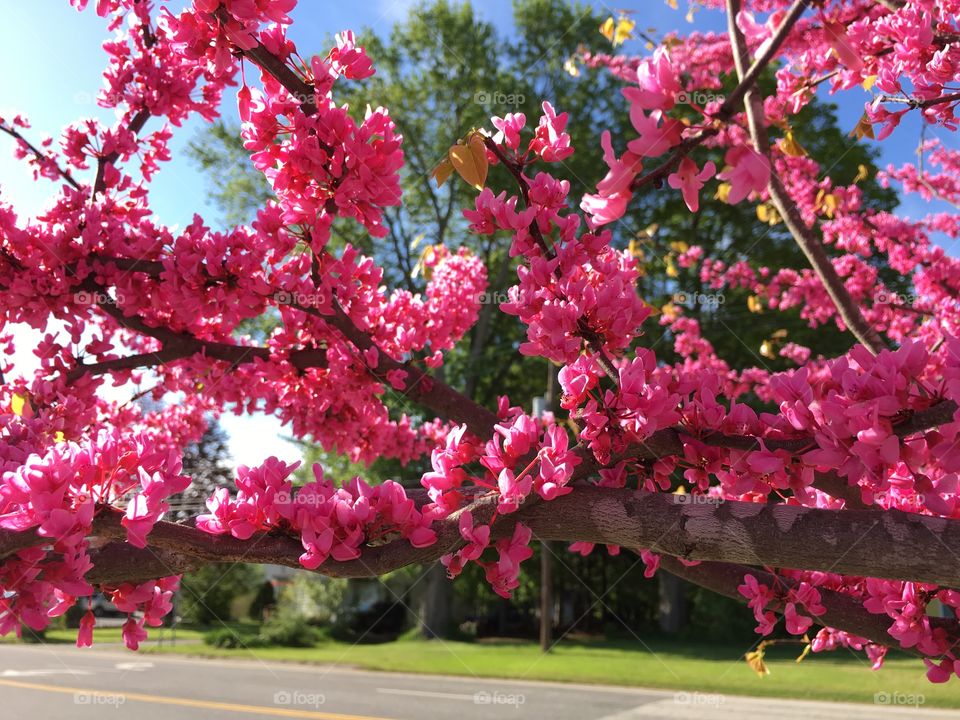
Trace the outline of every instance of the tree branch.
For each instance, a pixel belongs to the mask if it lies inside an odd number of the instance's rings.
[[[336,329],[361,352],[373,348],[378,350],[378,366],[372,369],[363,361],[368,370],[377,380],[384,382],[388,372],[398,370],[407,373],[403,390],[404,395],[436,412],[442,417],[466,424],[471,433],[482,439],[488,438],[494,431],[494,427],[499,421],[496,414],[450,386],[411,364],[398,362],[380,349],[369,335],[360,330],[343,310],[338,301],[334,298],[332,315],[319,315],[322,319]]]
[[[921,100],[911,97],[900,97],[887,95],[883,95],[880,99],[884,102],[888,102],[906,104],[915,109],[925,109],[940,104],[960,101],[960,93],[949,94],[925,100]]]
[[[724,596],[746,602],[737,589],[743,582],[745,575],[753,575],[759,582],[768,586],[791,586],[795,584],[792,580],[766,571],[738,564],[718,562],[705,562],[689,567],[673,557],[660,556],[660,568],[672,574]],[[822,615],[815,616],[815,620],[824,626],[839,629],[867,639],[877,644],[887,646],[897,644],[888,631],[893,621],[886,615],[868,613],[857,599],[833,590],[818,588],[822,603],[826,610]],[[960,641],[960,626],[957,621],[930,617],[931,624],[942,628],[947,632],[951,643]],[[770,610],[782,610],[783,602],[771,604]],[[915,648],[906,648],[906,652],[923,657]]]
[[[499,420],[494,413],[453,388],[409,363],[400,363],[379,349],[371,337],[357,326],[334,297],[331,314],[321,314],[317,308],[293,305],[296,309],[319,318],[334,328],[360,351],[359,359],[375,379],[384,383],[388,371],[399,370],[408,372],[404,395],[445,417],[466,424],[471,432],[481,438],[488,437]],[[164,346],[161,351],[80,366],[71,372],[72,380],[84,374],[97,374],[135,367],[157,365],[199,353],[238,364],[271,357],[271,349],[253,346],[241,346],[200,340],[191,335],[148,326],[139,318],[125,316],[115,304],[104,303],[101,307],[125,327],[158,339]],[[785,450],[795,455],[817,445],[812,437],[786,439],[727,435],[713,433],[696,439],[708,445],[746,450],[759,450],[762,444],[769,450]],[[661,429],[645,440],[633,444],[614,460],[631,459],[650,460],[683,453],[682,439],[686,431],[681,427]],[[893,425],[893,432],[901,438],[951,422],[957,410],[956,402],[944,399],[926,409],[914,412],[901,422]],[[93,260],[133,272],[159,275],[163,266],[159,261],[143,261],[96,256]],[[300,369],[325,365],[325,352],[320,349],[304,349],[291,353],[290,362]],[[588,450],[581,448],[579,452],[582,462],[575,471],[575,479],[582,479],[594,474],[601,468]],[[372,348],[378,349],[378,368],[369,368],[361,353]],[[841,487],[837,482],[829,483],[834,493],[822,486],[819,477],[817,486],[835,497],[843,497],[855,505],[854,495],[836,494]],[[103,287],[91,285],[99,293],[105,294]]]
[[[368,334],[359,329],[334,297],[332,304],[332,314],[323,314],[316,308],[292,304],[293,308],[319,318],[336,330],[359,350],[358,359],[377,381],[386,382],[387,373],[394,370],[407,372],[403,394],[444,417],[467,425],[469,430],[480,438],[489,438],[499,420],[496,414],[410,363],[399,362],[380,349]],[[100,374],[139,367],[155,366],[198,354],[239,365],[257,360],[269,360],[276,355],[268,348],[202,340],[187,333],[180,333],[166,328],[149,326],[139,317],[125,315],[122,309],[112,302],[104,301],[98,306],[118,322],[121,326],[156,339],[163,345],[161,350],[79,366],[71,371],[68,377],[71,382],[86,374]],[[164,267],[159,261],[145,261],[123,258],[92,256],[94,263],[111,264],[118,269],[158,276]],[[288,359],[294,367],[302,370],[314,367],[326,367],[327,362],[325,349],[307,348],[290,352]],[[378,365],[371,369],[361,354],[370,349],[378,350]],[[89,279],[84,286],[98,295],[107,295],[105,288]]]
[[[117,371],[164,364],[198,354],[237,365],[258,360],[266,361],[275,356],[270,348],[255,346],[246,346],[200,339],[190,334],[173,331],[167,328],[149,326],[139,317],[125,315],[122,309],[110,301],[99,302],[99,307],[112,317],[123,327],[159,340],[163,346],[161,350],[103,361],[87,365],[79,365],[68,373],[68,381],[72,382],[85,375],[97,375]],[[326,367],[327,360],[325,348],[304,348],[292,351],[286,359],[299,370],[317,367]],[[97,285],[98,295],[103,288]]]
[[[500,516],[494,524],[492,538],[509,537],[517,521],[526,524],[539,539],[639,547],[688,560],[718,561],[922,582],[951,587],[960,586],[960,564],[944,559],[960,557],[960,521],[893,510],[827,510],[780,503],[766,504],[581,485],[567,495],[548,502],[531,501],[512,514]],[[212,535],[184,525],[160,521],[149,535],[150,548],[168,552],[184,561],[273,563],[297,567],[303,549],[298,538],[278,530],[241,541],[229,535]],[[336,577],[373,577],[415,563],[433,561],[463,545],[458,526],[460,510],[435,525],[438,541],[427,548],[413,548],[405,539],[363,548],[359,559],[343,562],[327,560],[317,572]],[[111,540],[123,537],[119,510],[104,510],[96,521],[95,534]],[[28,532],[0,531],[0,549],[49,543]],[[478,522],[489,522],[496,504],[496,495],[487,493],[467,505]],[[164,574],[181,572],[180,560],[176,560]],[[101,573],[109,572],[110,555],[103,555]],[[144,566],[141,578],[155,576],[155,568]],[[426,499],[421,492],[412,495],[421,505]]]
[[[875,354],[886,347],[876,330],[867,322],[837,273],[820,239],[806,224],[797,206],[789,196],[781,180],[775,171],[766,130],[762,101],[750,87],[743,95],[744,106],[752,140],[757,151],[766,158],[770,166],[770,177],[768,188],[771,201],[823,284],[845,324],[858,341]],[[745,39],[736,22],[736,18],[740,10],[740,0],[727,0],[727,20],[734,60],[738,76],[742,80],[746,74],[746,65],[749,55]]]
[[[39,149],[26,139],[19,131],[3,122],[0,122],[0,130],[13,138],[22,144],[31,153],[32,153],[40,164],[51,164],[62,178],[76,190],[80,190],[81,186],[73,177],[69,171],[64,169],[51,158],[46,155]]]
[[[796,0],[784,17],[776,32],[767,44],[763,53],[757,57],[730,94],[725,99],[717,113],[712,117],[717,120],[728,121],[735,114],[743,97],[755,84],[760,75],[772,60],[809,3],[809,0]],[[718,134],[719,127],[706,127],[684,140],[673,151],[668,159],[652,171],[636,178],[631,184],[631,190],[636,191],[647,185],[662,182],[692,150],[709,138]]]
[[[105,176],[106,168],[115,163],[119,159],[120,155],[119,151],[115,151],[98,158],[96,176],[93,188],[93,196],[100,194],[105,190],[106,183]],[[151,114],[147,109],[140,109],[131,119],[127,129],[136,136],[145,125]]]
[[[739,80],[738,84],[725,100],[716,116],[721,119],[728,119],[736,112],[741,101],[747,93],[753,89],[759,76],[772,60],[803,13],[810,4],[810,0],[795,0],[781,21],[776,31],[766,44],[763,53],[757,57],[747,70],[742,71],[739,63],[737,69]],[[728,22],[735,22],[736,18],[730,16],[728,6]],[[739,53],[734,45],[733,50],[735,62]]]

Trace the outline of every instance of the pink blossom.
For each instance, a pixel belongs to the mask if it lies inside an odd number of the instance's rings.
[[[77,647],[90,647],[93,643],[93,631],[96,621],[92,610],[88,610],[81,619],[76,642]]]
[[[639,157],[658,157],[680,143],[683,126],[678,120],[671,118],[664,118],[662,111],[656,109],[647,116],[635,104],[631,110],[631,120],[633,125],[640,137],[628,143],[628,150]]]
[[[575,151],[570,143],[569,135],[564,131],[569,116],[565,112],[558,115],[549,102],[543,102],[542,107],[544,112],[536,129],[534,138],[529,145],[529,150],[538,155],[546,162],[559,162],[569,157]]]
[[[727,166],[717,177],[728,182],[731,186],[727,201],[732,204],[737,204],[753,192],[761,192],[766,189],[770,175],[770,167],[768,159],[751,148],[742,145],[734,147],[727,151],[725,158]]]
[[[143,627],[142,623],[131,617],[122,625],[122,637],[127,648],[134,651],[139,649],[139,644],[147,638],[147,632]]]
[[[713,161],[708,161],[700,171],[692,159],[685,157],[681,161],[676,171],[668,176],[668,183],[672,188],[681,190],[684,201],[691,212],[697,212],[699,205],[699,192],[706,180],[710,179],[716,171]]]
[[[499,132],[493,137],[493,141],[498,144],[503,143],[512,150],[518,150],[520,142],[520,132],[525,127],[526,119],[524,113],[508,113],[502,118],[498,117],[494,117],[490,120],[494,126]]]
[[[673,107],[676,95],[681,89],[677,72],[672,65],[668,51],[661,46],[654,53],[653,57],[642,61],[637,69],[637,79],[639,87],[626,88],[623,93],[631,103],[645,110],[659,109],[668,110]]]

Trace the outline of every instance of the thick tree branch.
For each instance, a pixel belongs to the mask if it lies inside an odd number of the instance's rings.
[[[572,493],[549,502],[530,502],[515,513],[499,517],[493,527],[494,538],[509,536],[516,522],[524,522],[539,539],[648,548],[655,552],[691,560],[719,561],[923,582],[952,587],[960,586],[960,564],[943,559],[960,557],[960,521],[890,510],[829,510],[784,504],[765,504],[590,486],[578,486]],[[191,527],[160,521],[149,535],[150,548],[168,552],[184,561],[274,563],[297,567],[303,550],[297,538],[277,531],[241,541],[228,535],[211,535]],[[436,524],[438,542],[426,548],[413,548],[404,539],[364,548],[360,558],[346,562],[326,561],[317,572],[337,577],[372,577],[415,563],[432,561],[461,547],[457,513]],[[123,538],[119,512],[106,510],[97,518],[96,533],[108,539]],[[30,532],[15,534],[5,530],[0,533],[0,549],[44,543]],[[480,523],[490,519],[497,498],[489,493],[478,498],[468,506]],[[179,559],[165,575],[180,571]],[[155,571],[145,566],[143,578]],[[112,562],[106,554],[101,559],[107,565]],[[115,572],[104,566],[99,572]]]

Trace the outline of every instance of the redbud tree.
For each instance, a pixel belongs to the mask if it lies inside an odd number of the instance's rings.
[[[959,622],[929,613],[930,604],[960,608],[960,347],[957,306],[960,265],[931,240],[960,234],[957,215],[936,211],[917,221],[863,206],[860,188],[832,181],[827,158],[810,158],[794,139],[789,123],[820,91],[873,93],[855,133],[882,141],[908,113],[941,131],[956,131],[960,88],[960,1],[703,0],[727,15],[728,32],[673,35],[646,57],[584,53],[572,61],[603,68],[619,79],[634,133],[582,149],[609,168],[594,192],[578,197],[550,173],[575,152],[565,129],[571,109],[544,103],[539,118],[507,113],[457,139],[433,173],[437,182],[466,182],[477,189],[474,207],[462,208],[472,233],[495,236],[519,263],[515,283],[498,307],[527,329],[517,353],[559,365],[563,413],[532,417],[511,397],[484,408],[442,381],[443,360],[476,321],[487,283],[484,264],[466,248],[435,246],[423,257],[431,276],[422,295],[383,287],[381,267],[349,246],[335,253],[330,243],[333,221],[356,223],[375,239],[385,236],[383,209],[400,206],[404,143],[386,107],[347,107],[337,101],[337,82],[371,77],[375,62],[346,30],[326,54],[303,58],[286,34],[295,0],[196,0],[180,14],[150,0],[96,0],[96,11],[113,31],[99,104],[116,112],[114,125],[84,119],[64,128],[57,144],[32,141],[25,116],[1,118],[0,126],[39,182],[52,181],[51,202],[34,218],[0,200],[0,339],[12,353],[17,323],[43,331],[37,371],[27,375],[5,360],[0,391],[0,632],[40,629],[99,588],[129,615],[122,634],[132,649],[167,615],[180,573],[213,562],[279,563],[337,577],[375,576],[413,563],[442,561],[452,578],[476,562],[497,594],[509,597],[533,538],[571,542],[575,551],[638,552],[649,575],[662,570],[750,604],[763,635],[779,622],[818,652],[843,647],[864,651],[878,668],[890,646],[922,657],[934,682],[960,673]],[[796,311],[813,327],[832,324],[850,336],[846,354],[826,358],[792,342],[778,349],[797,366],[781,373],[724,363],[680,303],[656,315],[636,290],[640,269],[632,252],[612,246],[610,228],[648,192],[678,193],[693,214],[704,191],[782,221],[810,263],[802,271],[722,260],[690,245],[676,260],[713,289],[746,289],[767,312]],[[165,521],[168,500],[191,483],[180,467],[183,448],[203,435],[208,418],[226,410],[275,414],[293,434],[361,461],[431,459],[418,491],[357,478],[334,481],[314,466],[312,481],[294,488],[291,465],[273,458],[238,470],[234,490],[218,489],[191,523]],[[244,147],[275,193],[250,225],[213,232],[198,215],[184,230],[163,226],[150,210],[150,181],[169,154],[172,131],[194,114],[212,122],[226,93],[238,103]],[[923,146],[924,163],[885,170],[882,182],[954,205],[960,202],[960,155],[931,141]],[[641,343],[645,327],[659,322],[679,361],[669,365]],[[146,405],[110,399],[109,386],[142,386],[157,401]],[[260,343],[237,329],[268,312],[279,321]],[[914,290],[908,297],[884,287],[878,268],[893,268]],[[631,19],[602,26],[615,45],[631,33]],[[419,410],[397,418],[384,402],[399,394]],[[483,187],[492,172],[510,180],[513,190],[496,195]],[[94,617],[82,619],[77,645],[91,644]],[[772,73],[776,87],[764,96],[756,80]]]

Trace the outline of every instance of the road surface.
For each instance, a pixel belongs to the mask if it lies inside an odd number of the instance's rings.
[[[546,718],[553,720],[726,720],[773,718],[789,720],[876,720],[917,718],[935,720],[960,717],[959,712],[922,709],[908,705],[859,705],[759,699],[702,693],[625,689],[575,685],[369,672],[327,667],[226,660],[207,660],[135,654],[119,650],[80,650],[68,645],[0,645],[0,718],[62,717],[79,720],[170,720],[219,720],[229,718],[311,718],[315,720],[472,720]]]

